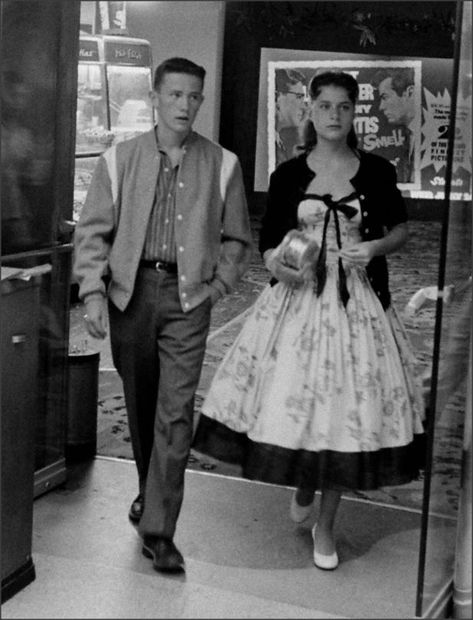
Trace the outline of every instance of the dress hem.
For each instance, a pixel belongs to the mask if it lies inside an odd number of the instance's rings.
[[[264,443],[253,442],[245,433],[236,432],[219,422],[201,414],[196,433],[193,442],[193,448],[197,451],[227,463],[241,466],[243,478],[264,482],[314,490],[320,489],[375,490],[381,487],[402,485],[418,478],[425,464],[426,433],[414,434],[413,441],[404,446],[382,449],[371,452],[341,452],[330,450],[323,450],[319,452],[291,449]]]

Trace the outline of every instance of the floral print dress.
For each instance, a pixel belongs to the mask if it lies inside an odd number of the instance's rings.
[[[364,268],[339,260],[339,248],[360,242],[360,204],[354,193],[346,203],[351,209],[350,215],[328,207],[326,197],[307,194],[298,207],[299,227],[325,248],[323,291],[317,290],[317,277],[297,289],[281,282],[265,288],[256,302],[240,333],[217,370],[204,403],[194,443],[195,449],[228,461],[242,463],[245,477],[276,483],[312,488],[350,488],[367,489],[410,481],[418,475],[423,453],[423,406],[418,369],[400,318],[392,306],[385,311],[371,286]]]

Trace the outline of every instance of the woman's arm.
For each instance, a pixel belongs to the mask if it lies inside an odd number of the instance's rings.
[[[366,266],[370,262],[373,257],[392,253],[404,245],[408,238],[408,226],[406,222],[402,222],[393,227],[385,236],[379,239],[361,242],[348,248],[343,248],[339,251],[341,257],[351,262],[362,266]]]

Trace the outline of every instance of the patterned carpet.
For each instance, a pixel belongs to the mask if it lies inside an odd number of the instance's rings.
[[[423,287],[436,285],[439,258],[440,222],[410,221],[410,240],[401,253],[389,256],[390,276],[390,285],[395,306],[400,311],[414,348],[421,370],[428,373],[431,369],[435,315],[435,304],[431,301],[414,314],[405,312],[406,304],[416,291]],[[241,328],[245,314],[267,282],[267,273],[256,253],[250,268],[236,291],[219,301],[214,309],[202,374],[196,398],[196,412],[198,412],[216,368]],[[465,408],[464,389],[459,389],[452,399],[435,431],[434,460],[430,506],[431,511],[445,515],[452,515],[456,513],[458,502],[463,430],[463,416]],[[121,383],[116,373],[109,370],[100,370],[99,393],[97,450],[100,455],[131,459],[132,454]],[[402,506],[417,510],[421,510],[424,480],[420,479],[407,485],[380,489],[373,492],[357,492],[352,495],[369,500]],[[192,451],[188,465],[190,469],[206,470],[225,475],[240,477],[241,473],[238,467],[228,465]]]

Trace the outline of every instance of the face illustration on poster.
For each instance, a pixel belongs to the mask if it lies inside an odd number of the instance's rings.
[[[297,154],[297,146],[301,141],[301,130],[307,114],[307,90],[306,77],[299,71],[280,69],[276,73],[276,164],[281,163]]]
[[[375,75],[374,84],[377,88],[379,100],[379,109],[385,116],[389,124],[401,126],[405,140],[405,148],[397,167],[398,179],[400,183],[414,182],[414,159],[415,137],[414,126],[416,119],[414,79],[414,71],[409,68],[398,68],[381,70]]]

